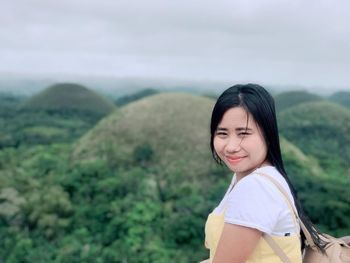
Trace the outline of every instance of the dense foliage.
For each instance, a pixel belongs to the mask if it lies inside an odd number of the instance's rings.
[[[127,105],[98,123],[90,122],[90,126],[81,126],[88,119],[81,111],[65,115],[32,112],[30,119],[13,110],[12,117],[6,119],[6,126],[1,126],[2,132],[9,127],[20,136],[33,120],[41,121],[40,126],[43,132],[49,133],[54,125],[66,120],[72,130],[65,128],[66,140],[49,137],[45,143],[41,141],[32,144],[22,141],[16,145],[3,146],[0,152],[0,240],[0,262],[13,263],[36,262],[40,263],[61,262],[196,262],[207,257],[208,253],[203,246],[205,221],[208,214],[222,197],[231,178],[230,172],[223,167],[215,165],[210,156],[208,144],[208,119],[213,101],[207,98],[182,94],[159,94]],[[348,178],[335,173],[331,176],[323,170],[323,159],[310,153],[305,154],[293,144],[283,139],[282,147],[287,170],[312,221],[324,231],[337,235],[350,234],[350,184]],[[298,123],[292,117],[287,115],[291,123]],[[91,128],[82,138],[78,137]],[[339,137],[333,137],[335,145]],[[7,113],[2,112],[0,116],[4,117]]]
[[[293,142],[297,146],[304,152],[315,157],[330,176],[337,177],[345,177],[349,178],[350,174],[349,166],[350,160],[350,111],[346,108],[330,102],[322,101],[320,102],[313,102],[301,104],[287,109],[283,111],[279,114],[280,126],[280,130],[288,140]]]

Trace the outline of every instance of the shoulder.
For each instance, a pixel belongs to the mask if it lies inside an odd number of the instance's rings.
[[[267,181],[264,177],[257,173],[254,172],[244,177],[240,180],[237,183],[235,187],[238,188],[250,186],[251,188],[252,186],[259,187],[268,184],[268,179]]]
[[[260,168],[251,173],[252,174],[247,175],[238,181],[232,190],[228,195],[228,206],[233,205],[248,209],[252,207],[256,207],[262,205],[270,207],[274,206],[277,207],[284,203],[284,199],[282,195],[279,191],[277,187],[269,180],[265,177],[261,175],[261,173],[266,174],[277,180],[282,186],[284,188],[289,191],[288,185],[283,176],[282,176],[273,166],[266,167]]]
[[[237,183],[233,189],[229,194],[229,199],[240,199],[242,202],[242,199],[248,199],[252,202],[253,201],[257,201],[258,203],[265,202],[269,202],[273,200],[275,204],[280,199],[279,197],[281,194],[274,184],[266,178],[257,173],[253,173],[246,176],[239,181]]]
[[[225,215],[225,222],[242,225],[255,228],[267,233],[271,233],[280,216],[281,213],[285,207],[283,197],[277,188],[266,178],[262,176],[257,172],[253,172],[240,180],[229,194],[227,201],[227,207]],[[280,176],[283,180],[284,178],[278,173],[276,174],[273,167],[261,169],[267,174],[275,178]]]
[[[253,192],[253,190],[261,191],[271,193],[278,193],[278,190],[270,180],[261,174],[265,174],[271,177],[276,180],[285,188],[289,188],[287,183],[282,175],[272,166],[260,168],[251,173],[252,174],[247,175],[237,182],[235,189],[232,193],[237,192],[235,193],[245,190],[249,190],[249,192]]]

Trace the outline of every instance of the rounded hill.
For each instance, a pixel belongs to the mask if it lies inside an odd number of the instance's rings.
[[[290,107],[295,106],[302,103],[314,101],[318,101],[323,100],[323,98],[315,94],[310,93],[306,91],[287,91],[289,92],[284,92],[279,94],[275,96],[276,110],[279,112]]]
[[[115,163],[125,163],[139,161],[140,166],[143,161],[142,155],[151,155],[143,159],[151,159],[151,163],[158,167],[164,173],[180,172],[190,174],[200,174],[208,169],[212,162],[208,162],[210,158],[209,139],[209,122],[214,101],[210,99],[193,95],[181,93],[160,93],[126,105],[105,118],[94,128],[85,135],[77,144],[73,154],[74,160],[81,160],[103,158]]]
[[[345,174],[349,173],[350,151],[349,144],[350,146],[350,111],[346,108],[331,102],[323,101],[318,102],[311,102],[298,105],[285,110],[279,114],[280,129],[282,134],[290,141],[298,147],[305,153],[313,156],[317,158],[321,166],[326,169],[328,173]]]
[[[96,113],[102,115],[110,113],[115,108],[114,104],[98,94],[91,90],[81,85],[72,83],[60,83],[51,86],[39,93],[40,94],[35,95],[25,102],[21,108],[21,110],[30,111],[42,110],[47,111],[76,111],[89,112]]]

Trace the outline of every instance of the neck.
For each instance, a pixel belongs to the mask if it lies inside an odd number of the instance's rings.
[[[249,171],[244,172],[240,173],[236,173],[236,178],[237,178],[236,182],[237,182],[243,178],[244,177],[250,174],[257,169],[260,168],[267,166],[271,166],[271,163],[268,161],[266,160],[258,166],[256,168]]]

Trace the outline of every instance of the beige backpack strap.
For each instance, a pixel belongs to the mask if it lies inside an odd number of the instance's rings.
[[[292,216],[296,232],[298,229],[298,224],[299,226],[298,219],[298,215],[296,210],[294,206],[291,202],[286,191],[285,190],[279,183],[277,180],[270,176],[262,173],[260,173],[258,174],[266,178],[272,182],[282,194],[289,208],[291,215]]]
[[[280,247],[272,238],[271,236],[264,233],[263,236],[264,240],[268,243],[275,253],[279,256],[283,263],[292,263],[291,261]]]
[[[298,221],[303,232],[305,236],[309,246],[313,249],[316,249],[316,246],[312,238],[310,233],[307,229],[302,220],[299,220],[298,214],[295,207],[294,206],[289,198],[287,193],[277,180],[270,176],[266,174],[262,173],[257,173],[260,175],[266,178],[272,182],[283,195],[284,196],[290,210],[291,210],[295,217]]]

